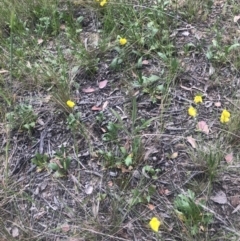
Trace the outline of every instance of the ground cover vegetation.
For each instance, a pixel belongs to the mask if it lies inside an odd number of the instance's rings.
[[[189,241],[196,240],[226,240],[237,241],[240,237],[239,147],[240,133],[240,109],[239,105],[240,87],[240,3],[236,0],[148,0],[129,1],[95,0],[90,1],[80,0],[1,0],[0,8],[0,174],[0,240],[66,240],[70,241],[163,240]]]

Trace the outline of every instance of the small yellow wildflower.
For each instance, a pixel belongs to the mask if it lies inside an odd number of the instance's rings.
[[[157,219],[159,218],[154,217],[150,220],[149,224],[151,228],[154,232],[158,232],[159,228],[161,224],[161,222]]]
[[[201,95],[197,95],[194,97],[194,101],[196,104],[201,103],[203,102],[202,97]]]
[[[69,100],[65,103],[71,108],[72,108],[76,105],[75,104],[73,101]]]
[[[107,2],[107,0],[103,0],[100,2],[100,6],[103,7]]]
[[[195,117],[197,115],[197,111],[194,107],[190,106],[188,109],[188,114],[193,117]]]
[[[230,118],[230,112],[228,112],[225,108],[222,112],[220,119],[221,124],[222,123],[226,123],[229,122]]]
[[[125,45],[127,43],[127,39],[125,38],[120,38],[119,41],[120,45]]]

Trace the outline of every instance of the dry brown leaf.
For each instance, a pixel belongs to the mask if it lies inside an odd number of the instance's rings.
[[[233,153],[229,153],[231,154],[227,154],[225,157],[226,162],[230,164],[231,162],[232,164],[233,158]]]
[[[109,103],[110,102],[106,101],[103,103],[102,110],[105,110],[107,107]]]
[[[198,130],[208,135],[209,133],[209,129],[207,123],[205,121],[202,121],[198,122],[197,126],[196,126]]]
[[[44,40],[40,38],[40,39],[37,40],[38,45],[41,45],[39,44],[43,43]]]
[[[104,80],[100,82],[99,81],[98,85],[100,89],[101,89],[105,88],[108,82],[107,80]]]
[[[46,96],[41,100],[45,103],[48,103],[50,100],[52,96],[50,95],[48,95]]]
[[[216,102],[214,103],[215,107],[221,107],[221,102]]]
[[[169,195],[170,193],[171,192],[167,189],[165,189],[164,193],[165,195]]]
[[[170,157],[172,159],[174,159],[178,157],[178,152],[174,152]]]
[[[197,146],[196,140],[193,138],[191,137],[193,136],[189,136],[188,135],[187,140],[191,145],[193,148],[196,148]]]
[[[155,209],[155,206],[154,205],[149,203],[147,206],[149,210],[150,208],[151,211]]]
[[[0,70],[0,74],[7,73],[10,71],[2,69]]]
[[[19,236],[19,229],[16,227],[15,226],[12,230],[12,237],[14,237],[14,238]]]
[[[232,196],[231,198],[230,196],[230,201],[232,206],[235,207],[236,207],[240,204],[240,200],[239,196]]]
[[[149,63],[149,61],[147,60],[143,60],[142,63],[142,65],[148,65]]]
[[[91,93],[95,91],[95,89],[90,87],[82,89],[83,92],[86,93]]]
[[[45,125],[45,121],[44,123],[43,119],[39,118],[38,120],[37,118],[37,123],[43,126]]]
[[[240,20],[240,15],[234,16],[234,19],[233,20],[235,23],[238,22],[239,18]]]
[[[159,191],[160,194],[163,195],[167,195],[171,192],[169,190],[164,188],[160,188]]]
[[[190,32],[189,34],[189,31],[184,31],[180,34],[183,36],[187,36],[185,37],[189,36]]]
[[[122,165],[117,168],[120,168],[122,173],[128,173],[132,171],[126,168]]]
[[[102,128],[100,128],[104,134],[105,132],[106,134],[106,129]]]
[[[66,233],[67,232],[70,230],[70,226],[68,224],[64,224],[61,226],[61,230]]]
[[[209,76],[212,76],[215,72],[215,68],[211,65],[210,64],[209,71]]]
[[[32,68],[31,64],[28,60],[26,65],[30,70]]]
[[[91,109],[91,110],[96,111],[101,111],[102,109],[102,107],[93,106]]]
[[[205,230],[204,226],[200,225],[200,229],[203,233]]]
[[[219,191],[214,197],[210,197],[210,199],[216,203],[221,204],[225,204],[227,203],[227,199],[226,195],[223,191]]]
[[[60,27],[61,30],[65,30],[66,29],[66,25],[65,24],[61,24]]]
[[[87,185],[85,188],[85,192],[88,196],[89,195],[93,192],[93,186],[91,185]]]

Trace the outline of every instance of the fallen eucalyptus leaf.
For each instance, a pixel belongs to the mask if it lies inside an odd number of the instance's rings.
[[[223,191],[219,191],[214,197],[210,197],[210,199],[216,203],[221,204],[225,204],[227,203],[227,199],[226,195]]]
[[[85,189],[85,193],[88,195],[90,195],[93,191],[93,186],[89,185],[86,185]]]
[[[178,157],[178,152],[174,152],[170,157],[172,159],[174,159]]]
[[[82,89],[83,92],[86,93],[91,93],[95,91],[95,89],[90,87]]]
[[[233,159],[233,153],[229,153],[231,154],[227,154],[225,157],[226,162],[228,163],[232,163]]]
[[[239,18],[240,20],[240,15],[234,16],[234,19],[233,20],[235,23],[238,22]]]
[[[105,88],[108,82],[107,80],[104,80],[100,82],[99,81],[98,85],[100,89],[101,89]]]
[[[197,146],[196,140],[193,138],[191,137],[193,136],[189,136],[188,135],[187,140],[191,145],[193,148],[196,148]]]
[[[12,230],[12,237],[14,237],[14,238],[19,236],[19,229],[16,227],[15,226]]]
[[[205,121],[202,121],[198,122],[197,126],[196,126],[198,130],[208,135],[209,133],[209,129],[207,123]]]

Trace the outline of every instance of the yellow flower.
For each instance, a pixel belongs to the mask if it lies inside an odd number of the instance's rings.
[[[225,108],[222,112],[220,119],[221,124],[222,123],[226,123],[229,122],[230,118],[230,112],[228,112]]]
[[[197,115],[197,111],[194,107],[190,106],[188,109],[188,114],[193,117],[195,117]]]
[[[100,6],[103,7],[107,2],[107,0],[103,0],[100,2]]]
[[[149,224],[151,228],[154,232],[158,232],[159,228],[161,224],[161,222],[157,219],[159,218],[154,217],[150,220]]]
[[[120,38],[119,41],[120,45],[125,45],[127,43],[127,39],[125,38]]]
[[[73,101],[69,100],[65,103],[71,108],[72,108],[76,105],[75,104]]]
[[[201,103],[202,103],[202,96],[201,95],[197,95],[194,97],[194,101],[196,104]]]

